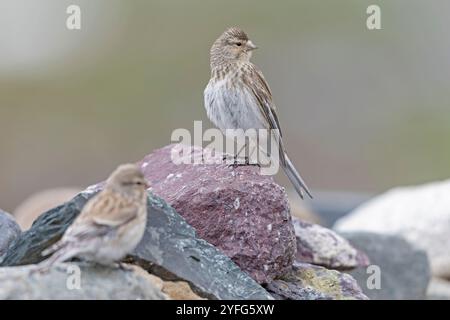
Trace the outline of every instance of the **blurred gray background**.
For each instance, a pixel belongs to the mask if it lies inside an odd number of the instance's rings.
[[[260,1],[233,1],[55,0],[0,0],[0,207],[11,211],[30,194],[43,189],[64,186],[85,186],[105,178],[119,163],[139,160],[154,149],[170,143],[171,132],[176,128],[193,128],[193,120],[203,120],[210,126],[203,108],[203,90],[209,78],[209,49],[215,38],[229,26],[241,26],[259,47],[253,59],[262,69],[272,88],[291,157],[313,189],[352,191],[376,193],[396,185],[413,184],[450,177],[450,42],[448,30],[450,2],[446,0],[344,1]],[[82,12],[82,28],[79,32],[66,30],[66,7],[71,4],[80,4]],[[366,29],[366,7],[377,3],[382,9],[382,30],[370,31]],[[288,185],[287,179],[280,175],[279,182]]]

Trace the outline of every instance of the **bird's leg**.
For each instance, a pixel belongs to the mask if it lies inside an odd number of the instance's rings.
[[[257,152],[259,151],[257,146],[254,146],[250,152],[249,153],[247,157],[246,155],[246,164],[249,165],[260,167],[260,165],[257,160],[259,159],[256,156],[256,161],[250,161],[251,159],[255,159],[252,156],[256,149],[256,153]]]
[[[240,162],[239,164],[238,159],[241,153],[244,151],[244,160],[242,164],[246,165],[248,161],[248,157],[246,156],[246,152],[245,152],[247,148],[247,140],[240,150],[236,153],[235,158],[235,164],[237,165],[241,164]]]
[[[234,157],[234,162],[233,167],[246,166],[255,166],[260,167],[259,163],[256,161],[257,162],[252,162],[251,160],[252,158],[251,157],[255,151],[256,147],[256,146],[252,148],[251,152],[245,154],[243,158],[243,162],[239,161],[239,156],[242,152],[242,151],[246,150],[248,145],[247,146],[247,142],[239,151]]]
[[[233,162],[230,166],[234,168],[247,165],[248,160],[247,157],[244,156],[243,161],[239,161],[243,158],[240,158],[240,153],[241,155],[242,151],[246,149],[247,144],[244,144],[239,151],[234,154],[233,158]]]
[[[236,168],[240,166],[245,166],[247,165],[246,160],[248,158],[244,158],[244,162],[239,161],[239,159],[240,159],[238,155],[237,154],[233,156],[233,163],[228,166],[231,167]]]

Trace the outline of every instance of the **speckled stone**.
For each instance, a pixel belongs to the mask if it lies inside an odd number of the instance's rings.
[[[133,254],[125,260],[139,265],[165,280],[175,281],[180,280],[188,282],[198,295],[212,299],[272,299],[269,294],[227,257],[212,245],[197,237],[194,229],[179,215],[159,197],[149,194],[147,227],[143,238]],[[41,252],[59,239],[78,214],[83,206],[95,192],[95,187],[90,190],[80,194],[70,201],[41,215],[29,230],[22,233],[9,248],[0,266],[12,266],[37,263],[43,260]]]
[[[329,270],[323,267],[308,264],[295,262],[290,272],[269,284],[266,288],[276,299],[285,300],[368,300],[367,296],[364,294],[354,278],[350,275],[333,270]]]
[[[284,188],[275,183],[271,176],[259,175],[259,166],[231,166],[223,163],[223,154],[211,155],[207,151],[202,158],[210,164],[201,164],[202,156],[202,148],[193,147],[185,156],[200,163],[196,164],[175,164],[170,156],[180,151],[181,145],[169,145],[150,154],[140,163],[147,179],[151,182],[153,192],[165,200],[195,228],[199,236],[216,246],[259,283],[267,283],[288,270],[292,264],[296,248],[294,229],[292,225],[288,201]]]
[[[369,259],[364,253],[354,247],[345,239],[333,231],[318,225],[302,221],[294,217],[293,223],[297,240],[297,246],[296,261],[309,263],[326,267],[332,269],[343,270],[347,270],[359,267],[364,267],[369,265]]]

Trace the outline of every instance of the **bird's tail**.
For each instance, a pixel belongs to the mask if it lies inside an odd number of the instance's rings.
[[[313,198],[311,193],[305,182],[303,180],[299,173],[297,171],[292,163],[289,158],[287,154],[283,152],[282,160],[281,162],[284,170],[289,179],[293,185],[295,189],[302,199],[303,199],[304,195],[303,194],[303,190],[306,192],[311,199]]]
[[[43,256],[47,256],[67,246],[67,242],[66,244],[65,242],[61,240],[55,243],[51,246],[42,251],[41,255]]]
[[[278,143],[274,146],[279,150],[272,150],[269,154],[266,149],[267,145],[266,141],[261,142],[260,138],[259,150],[262,151],[262,154],[268,154],[271,159],[271,161],[275,161],[281,165],[285,173],[293,185],[296,191],[302,199],[304,198],[303,189],[311,199],[313,198],[311,193],[309,189],[295,168],[288,156],[282,140],[281,135],[276,131],[274,137]],[[276,152],[279,156],[279,159],[270,156],[270,154],[275,154]],[[271,149],[273,146],[271,143]]]
[[[75,248],[70,244],[66,242],[60,241],[55,244],[41,253],[42,256],[46,256],[52,254],[50,257],[38,264],[40,267],[44,267],[48,269],[55,264],[63,262],[75,256],[76,252]]]

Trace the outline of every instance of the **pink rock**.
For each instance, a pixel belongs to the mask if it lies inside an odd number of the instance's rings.
[[[140,164],[146,177],[151,183],[153,192],[165,200],[195,228],[199,236],[219,248],[241,268],[252,276],[258,283],[268,283],[276,277],[285,273],[292,265],[296,250],[296,240],[289,210],[289,206],[285,190],[274,182],[273,177],[260,175],[258,166],[244,166],[234,167],[223,163],[223,155],[209,156],[205,154],[204,159],[213,160],[217,164],[175,164],[171,158],[171,153],[178,151],[181,145],[169,145],[145,157]],[[190,149],[194,159],[200,161],[202,157],[202,149],[198,147]]]

